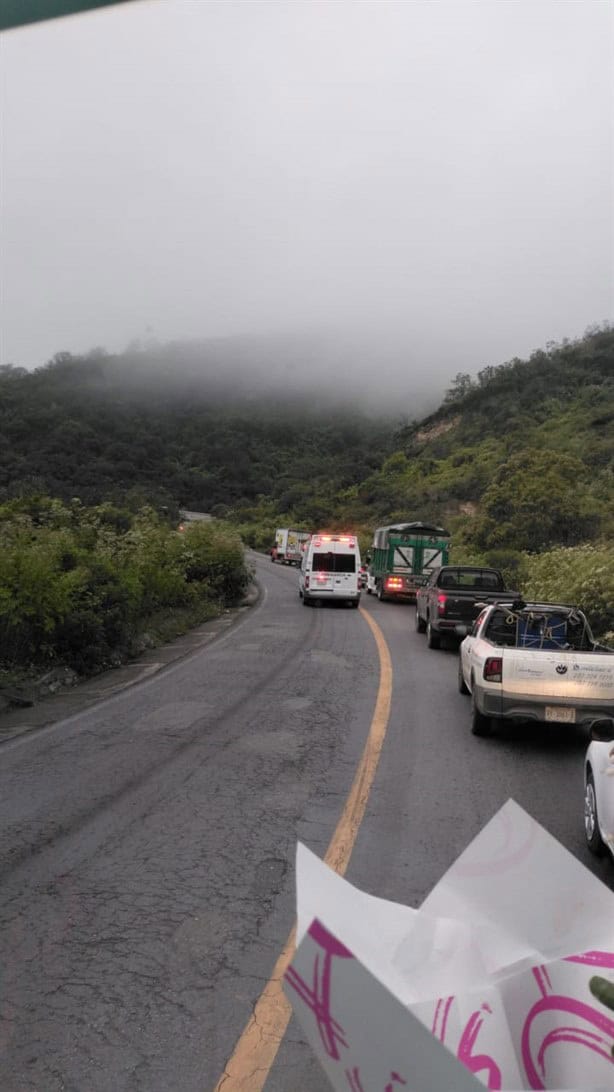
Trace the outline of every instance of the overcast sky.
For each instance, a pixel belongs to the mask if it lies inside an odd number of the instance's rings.
[[[221,334],[326,329],[346,336],[393,339],[422,374],[450,376],[525,354],[549,341],[577,335],[614,314],[614,84],[613,7],[609,0],[349,1],[339,0],[138,0],[118,7],[7,32],[2,37],[2,361],[31,366],[45,362],[58,350],[122,349],[133,339],[195,338]]]

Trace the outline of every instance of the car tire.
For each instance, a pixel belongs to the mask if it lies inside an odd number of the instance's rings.
[[[415,622],[415,626],[416,632],[421,633],[425,633],[426,629],[426,624],[419,614],[417,605],[416,604]]]
[[[458,689],[461,694],[465,695],[469,695],[469,690],[465,682],[462,669],[462,660],[459,655],[458,678]]]
[[[592,771],[589,769],[586,776],[585,798],[584,805],[584,820],[586,841],[590,851],[597,856],[602,856],[606,848],[599,831],[597,804],[594,779]]]
[[[303,606],[311,606],[311,599],[305,594],[303,594],[302,598]]]
[[[483,737],[491,735],[492,725],[491,719],[480,712],[476,703],[474,689],[471,695],[471,730],[474,735]]]
[[[377,588],[376,595],[377,593],[377,598],[380,602],[384,601],[385,597],[383,591],[381,582],[377,584]]]
[[[428,649],[440,649],[440,635],[433,629],[430,618],[426,625],[427,643]]]
[[[359,600],[351,600],[350,603],[351,607],[355,609],[359,608]]]

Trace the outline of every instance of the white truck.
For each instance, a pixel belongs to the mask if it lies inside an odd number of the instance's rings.
[[[300,566],[306,548],[311,538],[311,532],[300,530],[280,528],[276,530],[275,543],[270,552],[271,561]]]
[[[498,720],[513,718],[589,726],[595,722],[614,717],[614,650],[599,645],[594,639],[585,615],[575,606],[542,603],[502,602],[484,606],[468,634],[464,626],[457,626],[458,637],[466,633],[460,647],[458,683],[460,692],[471,695],[473,734],[481,736],[489,734]]]

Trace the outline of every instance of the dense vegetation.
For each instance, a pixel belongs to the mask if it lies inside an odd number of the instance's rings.
[[[82,673],[90,673],[127,656],[145,627],[166,635],[168,613],[179,614],[184,622],[200,622],[243,595],[249,580],[242,543],[235,530],[216,521],[189,525],[183,533],[170,529],[150,507],[135,515],[107,504],[91,508],[42,497],[9,502],[0,507],[0,662],[4,669],[61,662]]]
[[[0,500],[35,492],[56,496],[66,501],[77,495],[84,504],[149,502],[153,505],[213,512],[256,502],[260,498],[272,498],[280,512],[298,509],[313,523],[323,518],[324,498],[333,498],[336,489],[358,483],[378,467],[392,433],[389,421],[375,421],[360,411],[329,404],[324,386],[316,384],[317,396],[288,394],[283,387],[265,392],[254,389],[243,374],[194,376],[194,361],[185,372],[178,371],[171,357],[165,370],[157,357],[142,353],[110,357],[99,351],[84,359],[59,353],[49,365],[29,374],[18,368],[0,372]]]
[[[458,374],[438,412],[406,426],[329,402],[325,389],[315,396],[285,394],[276,381],[263,390],[246,374],[201,376],[196,365],[180,373],[141,353],[112,358],[99,351],[82,360],[63,354],[35,373],[7,367],[0,372],[0,657],[4,663],[57,657],[87,671],[109,660],[115,648],[127,646],[148,617],[178,606],[190,610],[238,594],[246,581],[237,534],[225,526],[192,528],[184,538],[174,533],[180,506],[210,512],[231,522],[249,545],[268,547],[276,525],[354,527],[366,544],[375,525],[399,519],[425,518],[451,527],[455,559],[495,563],[528,595],[578,602],[587,609],[600,636],[614,631],[614,330],[591,330],[585,337],[471,376]]]

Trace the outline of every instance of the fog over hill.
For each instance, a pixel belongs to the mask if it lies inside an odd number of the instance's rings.
[[[167,345],[150,345],[144,349],[134,347],[118,357],[108,373],[119,385],[135,392],[144,387],[152,395],[158,387],[170,396],[183,397],[188,388],[197,397],[200,391],[210,397],[216,392],[239,401],[305,401],[312,405],[355,405],[378,414],[389,413],[395,416],[420,417],[437,406],[454,373],[446,369],[434,374],[422,357],[420,346],[405,348],[393,336],[385,337],[287,332],[289,333],[174,342]]]

